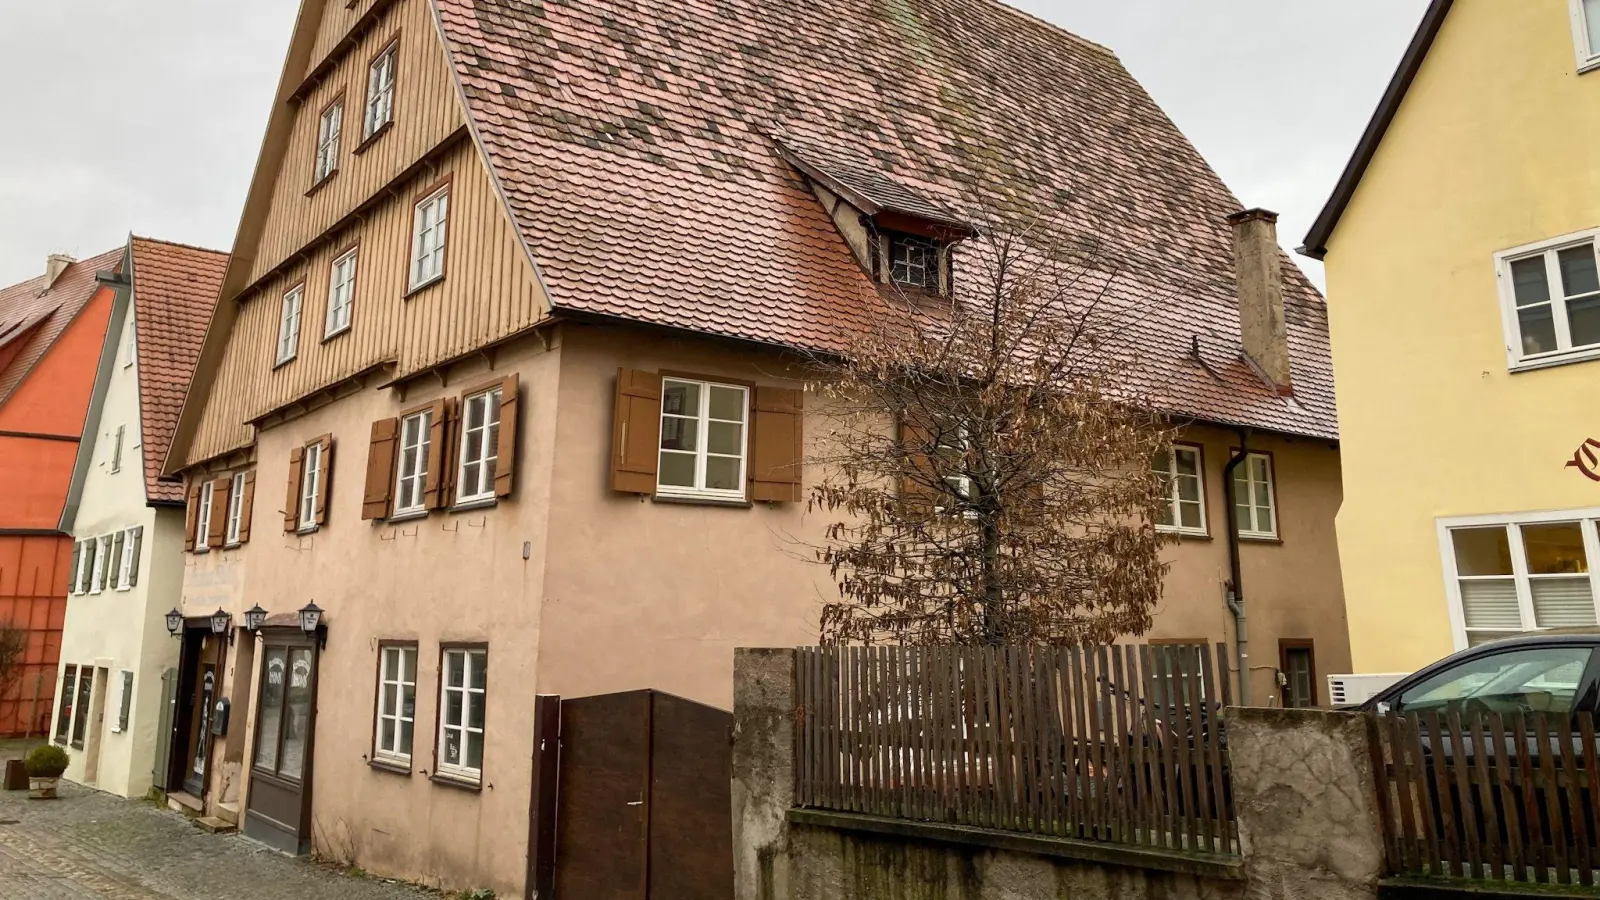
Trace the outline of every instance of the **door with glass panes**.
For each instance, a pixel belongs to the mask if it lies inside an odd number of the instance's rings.
[[[315,719],[315,701],[317,666],[317,645],[296,629],[263,629],[264,650],[259,657],[260,674],[255,706],[256,721],[244,834],[290,854],[305,854],[310,850],[311,767]]]

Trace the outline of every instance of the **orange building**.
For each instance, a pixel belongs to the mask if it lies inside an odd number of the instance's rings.
[[[44,275],[0,290],[0,621],[26,629],[29,639],[20,674],[0,691],[0,737],[44,733],[52,706],[72,555],[72,538],[61,530],[61,518],[98,365],[106,348],[106,334],[123,248],[82,261],[55,255],[49,257]]]

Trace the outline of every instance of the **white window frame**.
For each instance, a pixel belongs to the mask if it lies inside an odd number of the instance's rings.
[[[98,594],[102,592],[107,576],[106,567],[111,564],[109,558],[111,553],[112,535],[103,535],[94,539],[97,546],[95,561],[90,588],[90,594]]]
[[[350,329],[352,323],[353,297],[357,275],[357,247],[353,247],[335,259],[330,265],[328,298],[325,319],[324,341]],[[341,280],[342,270],[345,277]]]
[[[456,477],[457,493],[456,504],[460,505],[493,499],[496,495],[493,475],[484,476],[487,470],[486,462],[493,458],[497,474],[501,462],[498,458],[498,429],[501,425],[500,413],[503,396],[501,387],[497,386],[465,397],[461,405],[459,459]],[[469,429],[470,407],[476,400],[486,403],[483,424],[478,429]],[[478,463],[478,490],[469,492],[467,482],[467,466],[473,463]],[[497,437],[490,441],[491,429]]]
[[[485,704],[483,720],[487,726],[486,699],[487,678],[482,689],[471,687],[474,665],[486,668],[487,648],[445,647],[441,652],[436,768],[441,775],[478,783],[482,777],[482,769],[463,765],[454,765],[446,762],[446,736],[451,731],[460,733],[463,762],[466,758],[468,734],[477,733],[483,741],[485,728],[471,727],[471,703]],[[448,725],[448,696],[450,692],[462,693],[462,719],[459,725]],[[451,666],[455,657],[461,658],[464,669],[460,687],[451,687],[450,682]],[[483,757],[487,756],[486,744],[483,748]]]
[[[134,562],[135,542],[135,529],[130,528],[123,530],[122,551],[120,555],[116,585],[117,591],[126,591],[131,589],[131,576]]]
[[[342,126],[343,97],[341,97],[328,106],[321,114],[318,121],[318,134],[314,172],[313,185],[319,184],[338,171]]]
[[[1460,587],[1461,578],[1456,561],[1452,532],[1459,529],[1579,522],[1581,526],[1585,553],[1588,559],[1591,594],[1597,604],[1597,621],[1600,621],[1600,506],[1580,509],[1437,518],[1436,527],[1444,577],[1447,606],[1455,650],[1468,648],[1468,636]],[[1540,631],[1535,618],[1527,559],[1520,528],[1508,528],[1514,580],[1518,597],[1520,616],[1526,632]]]
[[[196,526],[194,548],[197,551],[209,549],[209,535],[211,516],[212,502],[214,495],[214,482],[209,479],[202,484],[198,497],[198,503],[196,515]]]
[[[415,644],[380,643],[379,678],[373,739],[374,757],[380,761],[410,767],[412,762],[412,753],[405,753],[398,750],[402,723],[409,722],[413,725],[413,753],[416,745],[416,681],[419,646]],[[398,707],[392,715],[384,711],[385,689],[391,685],[395,686]],[[394,722],[394,746],[385,748],[382,738],[384,721]],[[397,653],[402,671],[398,673],[391,671],[390,652]],[[405,715],[405,692],[409,687],[412,698],[412,716]],[[405,661],[408,654],[410,659],[410,680],[406,680]]]
[[[304,281],[287,290],[283,296],[280,317],[280,324],[275,365],[281,365],[295,359],[297,355],[304,294]]]
[[[127,321],[126,329],[127,333],[126,344],[126,358],[123,364],[124,368],[132,366],[135,360],[136,354],[136,334],[134,314],[130,309]]]
[[[241,472],[233,474],[230,484],[224,546],[231,547],[239,544],[241,527],[242,505],[244,489],[245,473]]]
[[[660,480],[660,453],[687,455],[690,451],[673,450],[657,446],[657,494],[661,496],[740,501],[746,500],[749,474],[749,459],[751,416],[751,387],[744,385],[669,376],[663,378],[662,396],[665,396],[667,385],[673,383],[698,386],[699,408],[693,416],[697,424],[695,451],[695,487],[662,484]],[[739,444],[738,489],[716,489],[705,487],[708,454],[711,392],[712,388],[738,391],[741,395],[741,407],[743,414]],[[659,414],[661,427],[669,418],[690,418],[687,414],[667,413],[664,402]],[[730,420],[719,419],[715,421],[732,424]],[[727,458],[725,454],[716,454],[721,458]]]
[[[90,593],[94,584],[94,568],[98,555],[98,538],[90,537],[82,540],[82,547],[74,592],[80,595]]]
[[[394,89],[398,59],[398,39],[386,47],[370,64],[366,99],[363,109],[363,140],[372,137],[379,129],[393,121]]]
[[[1274,458],[1270,453],[1252,451],[1246,454],[1246,460],[1233,470],[1236,478],[1243,472],[1245,489],[1248,493],[1245,505],[1251,510],[1250,528],[1244,520],[1237,523],[1238,535],[1243,538],[1274,540],[1279,537],[1275,485]],[[1258,493],[1264,493],[1268,512],[1268,527],[1264,529],[1257,527],[1260,523],[1254,521],[1256,509],[1261,505],[1258,501]],[[1266,476],[1264,483],[1256,483],[1253,465],[1257,461],[1265,462]],[[1241,499],[1237,494],[1237,486],[1235,500]]]
[[[303,533],[316,529],[316,503],[323,475],[322,443],[313,443],[306,446],[303,451],[301,480],[299,494],[299,506],[296,519],[298,531]]]
[[[119,424],[115,431],[110,471],[113,473],[117,473],[121,471],[121,466],[126,426]]]
[[[409,291],[415,291],[444,277],[447,251],[450,198],[450,185],[446,184],[417,202],[414,207],[412,242],[409,258]],[[431,223],[425,224],[427,214],[431,209],[434,217]],[[431,238],[431,243],[424,242]]]
[[[1600,67],[1600,47],[1591,47],[1589,38],[1588,15],[1584,6],[1584,0],[1568,0],[1573,31],[1577,73],[1582,74]]]
[[[1168,494],[1166,499],[1174,524],[1169,525],[1157,523],[1156,528],[1158,532],[1195,536],[1209,536],[1208,526],[1209,522],[1203,448],[1197,444],[1175,443],[1170,447],[1168,477]],[[1198,490],[1200,527],[1182,526],[1181,506],[1179,502],[1177,458],[1180,452],[1194,454]]]
[[[1506,347],[1508,370],[1516,372],[1600,358],[1600,344],[1572,348],[1565,297],[1557,260],[1559,251],[1587,243],[1594,244],[1600,268],[1600,227],[1545,240],[1498,252],[1494,256],[1494,260]],[[1521,349],[1522,344],[1511,267],[1512,263],[1537,255],[1544,259],[1558,350],[1524,356]]]
[[[423,494],[425,489],[430,452],[435,452],[431,445],[432,409],[425,409],[401,418],[399,433],[399,448],[396,459],[395,505],[394,516],[424,511],[426,507]],[[400,502],[408,485],[413,489],[413,502],[403,506]],[[405,464],[407,449],[416,450],[412,470],[408,471]],[[408,429],[412,423],[418,423],[414,442],[408,436]]]

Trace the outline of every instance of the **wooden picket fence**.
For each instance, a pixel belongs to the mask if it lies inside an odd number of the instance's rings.
[[[1493,881],[1593,885],[1600,856],[1596,801],[1600,796],[1600,752],[1592,713],[1558,716],[1463,712],[1453,704],[1442,716],[1436,709],[1420,714],[1374,713],[1374,763],[1390,870],[1396,874],[1429,875]]]
[[[839,647],[800,648],[797,661],[796,806],[1190,852],[1236,855],[1239,842],[1232,809],[1221,711],[1230,701],[1225,648],[1198,644],[1057,648]]]

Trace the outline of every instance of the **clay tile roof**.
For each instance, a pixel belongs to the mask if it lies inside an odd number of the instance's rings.
[[[118,269],[122,252],[119,248],[69,265],[52,284],[47,284],[44,275],[0,289],[0,405],[4,404],[33,368],[97,292],[96,272]]]
[[[158,477],[169,447],[227,265],[229,254],[135,236],[130,240],[141,415],[142,451],[148,501],[183,501],[183,484],[160,481]]]
[[[976,220],[974,203],[1058,211],[1100,246],[1097,268],[1117,275],[1110,289],[1132,304],[1165,297],[1143,321],[1144,380],[1171,413],[1335,440],[1337,432],[1325,305],[1303,274],[1283,255],[1295,395],[1279,398],[1241,358],[1229,216],[1243,206],[1111,52],[992,0],[595,0],[583,3],[530,3],[523,0],[433,0],[474,129],[523,238],[537,262],[555,309],[615,317],[789,347],[837,351],[882,300],[783,148],[889,204],[916,203]]]

